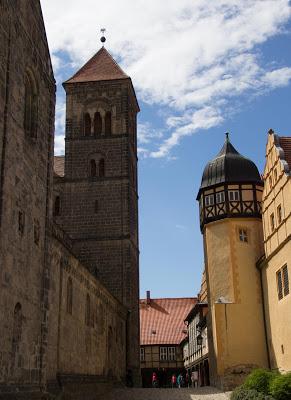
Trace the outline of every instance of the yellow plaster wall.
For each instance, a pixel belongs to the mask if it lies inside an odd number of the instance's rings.
[[[262,270],[266,314],[266,318],[268,337],[268,343],[270,354],[271,367],[276,369],[278,368],[281,372],[291,371],[291,293],[280,300],[278,299],[276,273],[281,267],[287,263],[289,275],[289,283],[290,285],[291,267],[291,241],[289,241],[268,263]]]
[[[261,265],[262,272],[266,317],[268,344],[270,355],[271,367],[278,369],[283,372],[291,371],[291,293],[279,301],[278,297],[276,272],[283,266],[287,264],[289,276],[289,285],[290,287],[291,265],[291,177],[286,171],[286,165],[284,161],[281,157],[281,151],[274,135],[269,135],[266,150],[266,163],[264,173],[265,186],[263,194],[263,209],[264,239],[266,259]],[[270,215],[274,212],[275,220],[275,228],[272,232],[270,221]],[[277,210],[280,204],[282,208],[282,222],[279,224]]]
[[[256,267],[256,261],[263,255],[263,236],[261,220],[252,218],[234,218],[209,223],[205,228],[205,238],[207,258],[207,272],[209,284],[208,299],[210,300],[213,336],[214,355],[217,362],[217,374],[222,375],[230,368],[242,365],[267,367],[267,357],[264,326],[260,278],[260,274]],[[239,228],[245,229],[248,234],[248,243],[240,242],[239,237]],[[219,298],[233,304],[217,304]]]

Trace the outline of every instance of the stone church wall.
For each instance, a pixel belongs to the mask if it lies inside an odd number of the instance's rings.
[[[126,373],[126,348],[125,344],[127,311],[81,263],[77,260],[68,247],[68,238],[66,242],[66,246],[62,243],[64,236],[63,232],[55,226],[53,232],[50,245],[51,273],[50,307],[48,341],[48,354],[47,377],[48,381],[54,381],[58,373],[60,383],[65,385],[67,381],[72,382],[80,381],[89,375],[94,380],[111,378],[120,381],[124,381]]]
[[[33,388],[40,385],[45,361],[45,342],[46,321],[42,314],[47,306],[44,282],[46,272],[47,228],[52,166],[55,88],[53,75],[39,1],[32,0],[19,1],[1,0],[0,5],[0,224],[1,231],[0,243],[0,395],[9,386],[12,391],[27,387]],[[33,136],[25,131],[26,87],[27,78],[30,80],[37,108],[34,113],[37,123],[34,127]]]

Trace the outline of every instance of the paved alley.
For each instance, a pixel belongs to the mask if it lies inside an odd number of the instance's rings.
[[[113,393],[109,400],[228,400],[231,394],[223,393],[215,388],[207,387],[196,389],[130,389],[116,389]]]

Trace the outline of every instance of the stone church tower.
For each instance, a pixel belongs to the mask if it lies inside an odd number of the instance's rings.
[[[137,145],[136,118],[139,108],[131,80],[122,70],[103,46],[73,77],[64,83],[66,94],[66,139],[64,166],[64,177],[55,179],[54,188],[55,192],[54,205],[55,220],[72,239],[74,252],[78,258],[96,277],[100,279],[115,297],[128,308],[127,337],[127,366],[137,378],[139,374],[139,260],[138,227],[137,162]]]
[[[261,214],[261,204],[263,185],[259,172],[255,164],[238,153],[229,141],[228,134],[225,143],[218,155],[211,161],[205,167],[199,192],[197,198],[200,204],[200,224],[204,239],[204,248],[209,308],[208,322],[210,378],[212,384],[226,389],[231,388],[241,383],[247,373],[254,367],[267,367],[268,363],[264,323],[260,274],[255,264],[264,253]]]

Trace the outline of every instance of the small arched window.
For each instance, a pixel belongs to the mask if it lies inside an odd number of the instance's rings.
[[[96,112],[94,116],[94,134],[97,135],[101,135],[102,131],[102,120],[101,116],[99,112]]]
[[[60,196],[56,196],[54,203],[54,216],[59,216],[60,214]]]
[[[73,290],[72,279],[70,278],[68,278],[67,285],[67,312],[70,314],[72,314],[73,295]]]
[[[25,77],[25,98],[24,121],[24,127],[26,135],[31,138],[36,139],[37,137],[37,133],[38,111],[38,95],[36,85],[31,73],[27,73]]]
[[[88,326],[90,326],[91,312],[90,297],[87,293],[86,301],[85,318],[85,324]]]
[[[86,113],[84,116],[84,135],[86,136],[90,136],[91,134],[91,118],[89,114],[90,113]]]
[[[90,162],[90,176],[92,177],[96,177],[97,173],[96,161],[93,159],[91,159]]]
[[[100,159],[98,167],[99,171],[99,177],[104,177],[105,175],[105,162],[103,158],[101,159]]]
[[[19,345],[21,340],[22,334],[22,308],[20,303],[17,303],[14,309],[13,329],[12,346],[12,353],[15,358],[15,354],[19,351]]]
[[[105,134],[111,134],[112,132],[112,127],[111,112],[106,112],[105,117]]]

